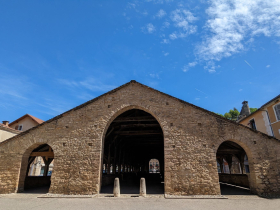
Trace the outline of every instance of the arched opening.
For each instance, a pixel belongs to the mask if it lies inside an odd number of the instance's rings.
[[[22,185],[21,188],[24,188],[20,191],[29,192],[47,193],[49,189],[51,182],[51,176],[53,171],[54,163],[54,153],[51,147],[47,144],[43,144],[33,149],[29,156],[23,157],[23,162],[22,167],[24,167],[21,171],[21,175],[20,179],[24,180],[23,183],[19,183]]]
[[[149,162],[149,173],[160,173],[160,164],[158,160],[156,159],[151,159]]]
[[[142,110],[136,109],[132,109],[123,113],[113,120],[108,129],[104,139],[103,156],[103,168],[101,188],[101,193],[113,193],[113,184],[115,177],[119,177],[120,181],[120,188],[121,194],[139,194],[140,178],[144,177],[146,181],[147,194],[164,194],[164,184],[163,180],[164,174],[164,147],[163,132],[159,123],[152,115]],[[150,173],[150,164],[151,160],[154,160],[156,173]]]
[[[251,194],[250,192],[250,188],[248,176],[250,172],[249,168],[248,159],[245,150],[241,146],[234,142],[230,141],[224,141],[219,147],[217,151],[217,165],[221,190],[221,195],[247,195]]]

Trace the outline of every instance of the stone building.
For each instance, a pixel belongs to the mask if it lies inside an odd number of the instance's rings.
[[[12,138],[0,143],[0,193],[9,193],[20,192],[34,185],[40,186],[50,184],[49,192],[57,194],[99,194],[106,186],[111,184],[114,177],[120,177],[123,182],[133,180],[140,181],[140,177],[147,177],[147,191],[149,186],[162,185],[164,195],[217,195],[221,194],[219,181],[226,182],[249,187],[252,193],[267,197],[278,197],[280,193],[280,143],[278,139],[221,117],[211,112],[146,86],[135,81],[132,81],[124,85],[53,118]],[[47,167],[55,160],[52,176],[33,177],[28,176],[30,165],[38,155],[42,157]],[[153,158],[159,161],[159,173],[149,173],[149,163]],[[230,174],[218,173],[218,163],[226,160]],[[239,174],[233,174],[237,169],[232,163],[233,157],[239,160]],[[244,173],[247,163],[249,167],[249,173]]]

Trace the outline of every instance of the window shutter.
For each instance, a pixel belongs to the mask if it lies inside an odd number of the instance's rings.
[[[15,128],[15,130],[18,130],[18,126],[19,128],[18,124]]]

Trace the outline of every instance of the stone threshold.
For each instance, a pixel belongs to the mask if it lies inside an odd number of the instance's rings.
[[[169,195],[165,194],[165,198],[168,199],[228,199],[228,197],[221,195]]]
[[[89,195],[70,195],[56,194],[46,193],[48,194],[40,195],[36,198],[112,198],[116,199],[121,198],[157,198],[176,199],[227,199],[229,198],[222,195],[193,195],[189,196],[179,195],[170,195],[164,194],[166,195],[160,194],[149,194],[144,197],[137,194],[121,194],[120,197],[114,197],[113,194],[109,194]]]
[[[36,198],[93,198],[98,196],[96,195],[68,195],[60,194],[56,194],[46,193],[48,194],[41,195]]]

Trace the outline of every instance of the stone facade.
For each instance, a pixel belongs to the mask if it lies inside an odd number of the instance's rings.
[[[219,146],[225,141],[232,141],[240,145],[247,153],[250,169],[249,180],[251,191],[259,195],[272,197],[280,195],[280,141],[274,138],[223,118],[213,113],[150,88],[134,81],[132,81],[120,87],[37,126],[12,138],[0,143],[0,193],[13,193],[23,190],[29,154],[37,147],[42,144],[50,145],[54,153],[55,164],[51,180],[50,193],[63,194],[99,194],[102,169],[103,145],[105,135],[110,124],[116,117],[130,109],[139,109],[149,113],[157,119],[163,131],[164,137],[164,182],[165,194],[172,195],[220,195],[219,178],[216,160],[216,154]]]

